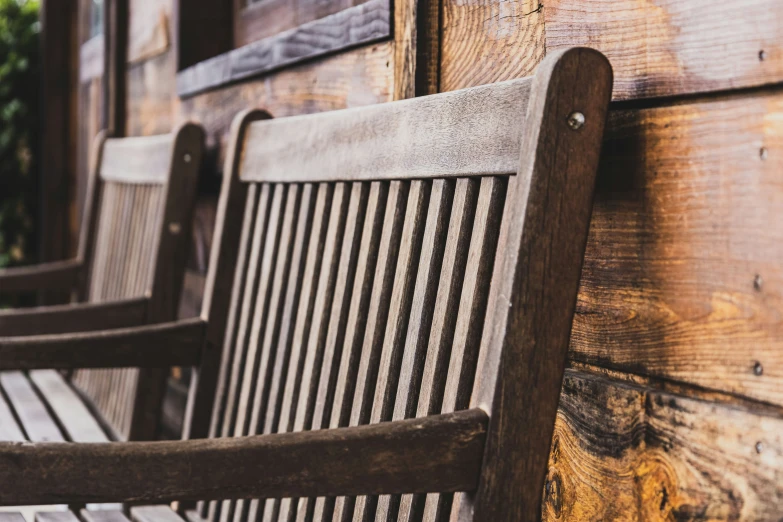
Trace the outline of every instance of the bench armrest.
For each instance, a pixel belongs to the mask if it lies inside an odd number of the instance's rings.
[[[75,286],[79,273],[84,265],[78,260],[67,260],[14,268],[0,269],[0,293],[16,293],[36,291],[50,289],[70,289]]]
[[[92,368],[163,368],[173,366],[194,366],[199,363],[203,344],[206,324],[201,318],[197,318],[170,323],[87,333],[79,333],[0,338],[0,370],[61,369]]]
[[[178,500],[212,500],[246,498],[275,498],[469,491],[477,489],[488,421],[484,410],[475,409],[441,415],[358,427],[246,437],[167,442],[95,443],[74,444],[40,443],[0,443],[0,505],[15,505],[126,502],[154,503]]]
[[[147,318],[147,310],[149,299],[144,298],[129,299],[100,303],[83,303],[5,310],[0,310],[0,337],[58,334],[125,328],[144,325]]]

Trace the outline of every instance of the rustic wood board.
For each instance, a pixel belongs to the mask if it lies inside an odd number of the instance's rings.
[[[783,417],[758,415],[742,408],[696,400],[611,380],[602,376],[569,370],[565,378],[550,459],[550,467],[544,491],[543,521],[622,520],[635,521],[664,520],[778,520],[783,502]]]
[[[479,3],[456,0],[445,0],[442,51],[441,89],[446,91],[524,76],[532,73],[545,53],[572,46],[594,47],[609,56],[615,72],[614,99],[627,99],[713,91],[769,84],[783,80],[783,4],[777,0],[749,0],[741,4],[703,0],[555,0],[550,2],[494,0]]]
[[[579,361],[633,373],[679,381],[783,406],[783,274],[780,263],[783,253],[783,213],[783,188],[780,175],[783,159],[783,92],[777,90],[672,106],[614,113],[611,117],[604,150],[572,338],[572,357]]]
[[[360,48],[314,62],[289,68],[260,80],[232,86],[182,100],[179,115],[179,119],[198,121],[205,127],[208,147],[220,146],[216,159],[222,163],[231,121],[238,111],[256,107],[265,109],[277,117],[339,109],[391,101],[393,90],[393,45],[389,43],[381,43]],[[207,165],[213,172],[221,170],[217,166]]]
[[[362,4],[351,7],[317,20],[312,21],[270,37],[258,40],[192,66],[177,74],[177,91],[180,96],[188,96],[288,66],[360,45],[384,39],[391,35],[390,0],[368,0]]]
[[[448,91],[532,75],[545,54],[544,41],[544,22],[539,0],[491,0],[479,2],[467,2],[460,0],[443,0],[443,13],[440,68],[440,91]]]

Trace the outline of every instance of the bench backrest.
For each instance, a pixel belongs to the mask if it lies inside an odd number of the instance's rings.
[[[199,125],[185,124],[172,134],[145,137],[107,138],[102,134],[96,138],[79,245],[79,257],[86,261],[88,268],[78,290],[80,300],[95,302],[147,297],[146,306],[134,310],[144,314],[143,322],[161,322],[175,319],[182,287],[200,164],[203,148],[203,131]],[[132,414],[140,371],[135,369],[111,370],[78,370],[72,380],[93,402],[120,437],[131,437]],[[147,371],[150,377],[144,387],[161,386],[163,370]]]
[[[209,322],[201,369],[194,380],[186,422],[190,438],[226,437],[356,426],[480,407],[490,416],[485,455],[477,491],[471,494],[342,498],[246,500],[202,503],[199,513],[211,521],[442,520],[452,512],[461,520],[518,520],[537,519],[590,216],[595,174],[612,81],[610,65],[599,52],[574,48],[546,58],[535,77],[388,104],[275,120],[260,112],[248,112],[235,120],[221,199],[204,312]]]

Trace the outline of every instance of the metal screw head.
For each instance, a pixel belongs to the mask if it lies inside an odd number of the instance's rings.
[[[574,111],[568,116],[567,121],[568,124],[571,129],[576,131],[583,127],[585,123],[585,118],[584,114],[578,111]]]
[[[758,441],[755,445],[755,449],[758,454],[762,453],[764,446],[762,442],[760,441]]]
[[[757,361],[756,361],[753,367],[753,371],[754,375],[759,376],[763,375],[763,367],[761,363]]]
[[[764,50],[760,50],[758,54],[759,59],[760,61],[764,61],[766,58],[766,53]]]
[[[169,231],[172,235],[176,235],[180,233],[181,231],[181,226],[180,224],[176,222],[171,222],[173,223],[169,223],[168,227]]]
[[[753,286],[756,291],[761,291],[763,286],[763,281],[762,277],[758,274],[756,274],[753,281]]]
[[[192,157],[189,153],[185,153],[183,156],[183,159],[185,163],[190,163],[192,159]]]
[[[768,157],[768,149],[765,147],[761,147],[759,151],[759,156],[761,160],[766,160]]]

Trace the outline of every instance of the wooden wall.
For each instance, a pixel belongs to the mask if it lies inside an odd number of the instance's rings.
[[[258,78],[181,100],[175,93],[176,49],[173,6],[170,0],[130,0],[127,130],[129,136],[165,132],[187,118],[205,124],[213,155],[205,171],[183,313],[197,311],[210,238],[220,163],[232,114],[247,107],[262,107],[279,116],[370,104],[438,90],[445,91],[529,75],[548,52],[565,46],[588,45],[606,53],[615,67],[615,89],[572,339],[572,361],[564,386],[544,498],[545,520],[783,520],[783,58],[783,4],[778,0],[537,0],[456,0],[395,2],[395,38],[294,66]],[[93,84],[81,86],[85,100],[96,94]]]

